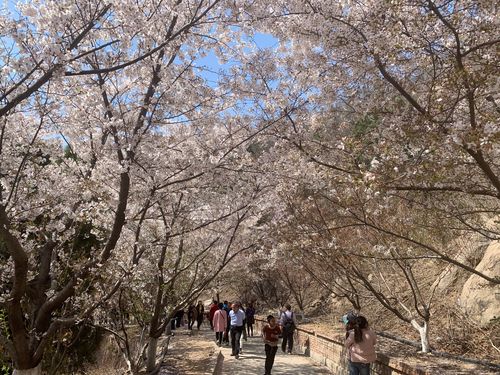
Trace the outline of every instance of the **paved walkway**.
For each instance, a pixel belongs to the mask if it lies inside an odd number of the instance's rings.
[[[231,347],[221,346],[221,351],[224,356],[223,374],[228,375],[260,375],[264,374],[264,366],[265,358],[264,345],[260,336],[248,337],[248,341],[243,341],[243,350],[238,360],[231,356]],[[303,375],[326,374],[332,374],[327,368],[316,364],[307,356],[295,354],[289,355],[281,352],[279,347],[276,355],[272,373],[274,375]]]

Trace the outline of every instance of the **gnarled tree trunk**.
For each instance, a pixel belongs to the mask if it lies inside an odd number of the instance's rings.
[[[153,337],[149,337],[149,342],[147,352],[147,361],[146,368],[147,366],[147,371],[150,372],[154,371],[156,367],[156,360],[157,350],[158,338]]]

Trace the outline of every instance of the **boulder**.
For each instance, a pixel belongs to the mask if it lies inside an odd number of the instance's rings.
[[[473,320],[482,325],[489,323],[491,319],[500,317],[500,285],[491,283],[477,275],[471,275],[465,283],[462,289],[459,303],[465,311]],[[500,276],[500,241],[494,241],[489,244],[486,250],[483,258],[475,269],[489,276]]]
[[[471,236],[463,236],[452,241],[448,246],[447,252],[453,251],[457,254],[453,257],[458,261],[469,266],[475,267],[479,264],[485,253],[490,241],[486,239],[478,234]],[[432,286],[434,288],[439,292],[449,293],[450,289],[459,289],[459,286],[463,284],[468,276],[468,272],[450,263],[442,272]]]

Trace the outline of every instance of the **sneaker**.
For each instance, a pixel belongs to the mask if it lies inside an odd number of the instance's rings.
[[[235,353],[231,353],[231,356],[235,356]]]
[[[239,359],[239,354],[236,354],[235,357],[237,359]]]

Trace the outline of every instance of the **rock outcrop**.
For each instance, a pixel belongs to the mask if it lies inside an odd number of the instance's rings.
[[[471,275],[465,283],[462,290],[460,298],[460,304],[465,311],[469,314],[472,319],[482,325],[489,323],[495,317],[500,318],[500,285],[491,283],[477,275]],[[487,248],[483,258],[475,269],[489,276],[496,277],[500,277],[500,241],[493,241]]]
[[[490,242],[492,242],[477,234],[473,235],[465,236],[456,239],[448,245],[447,253],[452,251],[456,253],[454,257],[456,260],[462,263],[475,268],[481,261]],[[465,270],[450,263],[443,271],[433,286],[439,292],[449,293],[450,289],[459,289],[461,285],[465,282],[468,276],[468,272]]]

